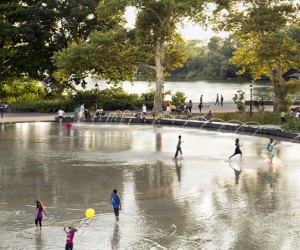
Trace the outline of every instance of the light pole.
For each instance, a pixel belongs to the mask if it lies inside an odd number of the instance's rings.
[[[252,115],[252,95],[253,85],[252,84],[248,87],[250,87],[250,115]]]
[[[98,84],[97,83],[95,84],[96,90],[96,109],[97,111],[97,107],[98,93]]]

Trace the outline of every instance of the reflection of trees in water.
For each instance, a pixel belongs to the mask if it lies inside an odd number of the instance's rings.
[[[176,191],[176,187],[174,187],[174,176],[178,174],[177,169],[175,174],[173,166],[162,162],[156,162],[158,164],[143,166],[142,170],[135,172],[135,182],[137,206],[138,206],[140,211],[142,211],[148,223],[147,234],[160,244],[170,246],[175,245],[183,239],[188,239],[190,236],[195,234],[194,230],[199,226],[195,219],[195,215],[191,212],[188,197],[182,197],[182,199],[177,199],[178,195],[174,194]],[[178,233],[181,235],[182,239],[178,239]],[[178,167],[181,167],[181,163],[178,163]]]
[[[132,146],[132,134],[129,130],[119,129],[121,130],[110,128],[100,129],[96,129],[88,128],[90,129],[74,130],[74,138],[71,136],[70,140],[75,140],[76,142],[75,146],[80,146],[82,151],[89,151],[95,149],[101,151],[109,151],[118,150],[116,151],[130,150]]]
[[[159,152],[161,151],[162,143],[162,138],[161,133],[157,132],[159,133],[156,133],[156,151]]]
[[[216,242],[228,242],[228,233],[234,240],[228,247],[228,249],[265,249],[266,246],[276,246],[280,241],[279,237],[277,244],[271,236],[273,232],[282,226],[283,220],[273,220],[273,217],[267,218],[271,215],[274,215],[282,212],[281,202],[285,202],[290,203],[289,198],[285,196],[284,191],[278,192],[278,187],[279,171],[274,165],[270,164],[258,169],[256,174],[251,170],[243,170],[243,174],[240,179],[239,186],[235,186],[232,182],[228,182],[227,179],[216,178],[210,186],[216,185],[216,188],[209,189],[211,197],[211,208],[213,216],[213,226],[209,222],[205,227],[211,234],[216,236]],[[287,210],[283,210],[284,214],[290,209],[288,207]],[[273,190],[269,188],[272,186]]]

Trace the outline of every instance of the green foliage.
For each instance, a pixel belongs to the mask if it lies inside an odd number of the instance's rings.
[[[264,124],[269,124],[278,125],[280,122],[280,117],[277,113],[269,112],[266,111],[262,113],[258,112],[253,112],[251,116],[249,116],[249,114],[245,112],[244,113],[238,112],[217,113],[212,115],[214,116],[212,117],[221,119],[225,121],[236,120],[238,120],[244,123],[246,122],[253,121],[257,122],[263,125]]]
[[[279,112],[282,108],[283,102],[287,95],[293,93],[294,88],[287,88],[287,83],[284,78],[284,74],[290,69],[296,69],[300,68],[299,51],[296,40],[290,37],[291,33],[291,25],[297,20],[299,12],[298,7],[293,1],[263,0],[258,1],[246,0],[234,0],[230,1],[224,0],[218,7],[215,12],[218,17],[222,16],[217,23],[219,24],[219,28],[235,32],[235,35],[239,37],[242,46],[235,51],[233,57],[230,62],[240,67],[238,74],[243,74],[246,70],[250,70],[253,79],[259,79],[263,76],[269,76],[275,93],[274,108],[274,112]],[[225,13],[223,9],[226,9]]]
[[[45,92],[43,86],[41,86],[38,82],[27,77],[24,77],[19,79],[15,79],[11,81],[2,82],[2,86],[0,89],[0,98],[1,100],[6,102],[11,103],[15,102],[17,99],[22,98],[29,99],[44,98],[46,93]]]
[[[236,94],[235,92],[235,96],[232,99],[237,106],[238,111],[241,112],[245,112],[245,105],[244,101],[245,97],[244,98],[245,92],[241,90],[238,90]]]
[[[181,109],[184,105],[186,101],[186,98],[188,97],[186,97],[184,92],[178,91],[173,95],[172,96],[172,104],[177,107],[181,107]]]
[[[86,108],[91,110],[95,109],[96,102],[98,107],[102,107],[106,110],[138,110],[142,108],[142,104],[146,105],[149,110],[153,107],[153,98],[154,94],[153,91],[147,92],[149,93],[144,93],[140,96],[136,94],[129,94],[125,92],[122,88],[118,87],[116,88],[112,88],[99,91],[97,90],[82,91],[78,91],[73,98],[73,102],[78,106],[84,103]]]
[[[156,92],[154,98],[154,110],[162,110],[162,89],[164,78],[167,74],[166,70],[173,70],[182,66],[186,58],[183,45],[183,39],[176,30],[176,26],[182,22],[185,17],[188,17],[200,20],[202,16],[203,5],[205,1],[185,0],[187,1],[171,0],[152,1],[146,0],[100,0],[97,10],[98,20],[105,27],[101,32],[95,31],[91,36],[88,41],[74,43],[66,49],[54,54],[53,62],[66,77],[73,75],[77,77],[82,78],[90,74],[94,75],[109,82],[117,83],[126,80],[132,81],[139,66],[139,74],[145,74],[149,80],[156,80]],[[124,28],[124,13],[127,6],[131,6],[137,8],[137,15],[134,29],[128,30]]]
[[[292,96],[288,96],[284,99],[282,107],[282,111],[285,111],[287,113],[291,108],[294,102],[294,98]]]
[[[224,79],[229,78],[236,77],[237,68],[232,65],[230,65],[229,60],[238,45],[237,40],[232,37],[227,38],[223,39],[219,37],[212,37],[207,45],[203,44],[201,40],[193,40],[187,43],[185,47],[187,55],[190,57],[185,63],[183,68],[171,72],[171,79],[183,79],[187,80],[204,79]]]
[[[146,93],[142,93],[141,98],[142,102],[146,105],[148,109],[152,109],[153,107],[153,103],[155,92],[154,88],[153,90],[152,88],[150,91]]]
[[[25,75],[37,80],[43,81],[47,85],[49,90],[53,89],[61,94],[64,91],[57,87],[55,80],[52,75],[55,69],[51,61],[54,52],[60,50],[65,47],[73,40],[83,40],[87,39],[92,30],[96,28],[97,21],[95,15],[97,0],[83,0],[55,1],[51,0],[39,1],[23,0],[25,1],[14,1],[2,0],[0,6],[0,85],[4,81],[10,81],[14,78],[18,78]],[[64,88],[68,87],[70,85],[65,85]]]

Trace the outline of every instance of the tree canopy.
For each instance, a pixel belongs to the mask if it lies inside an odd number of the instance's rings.
[[[91,31],[96,29],[97,20],[95,18],[95,13],[97,0],[72,0],[64,1],[52,0],[36,1],[30,0],[18,1],[14,1],[3,0],[0,5],[0,63],[0,84],[6,81],[10,81],[14,78],[26,76],[49,83],[50,87],[55,88],[55,83],[52,74],[55,70],[51,60],[54,52],[68,46],[69,42],[73,40],[83,40],[87,39]]]
[[[293,93],[300,89],[300,85],[299,81],[295,81],[287,82],[284,76],[290,69],[299,69],[300,64],[299,51],[299,47],[296,40],[291,37],[288,32],[299,20],[298,15],[299,11],[298,6],[291,1],[267,0],[254,1],[250,0],[235,0],[231,1],[223,1],[216,10],[217,18],[215,20],[219,27],[227,31],[233,31],[243,45],[235,51],[231,63],[241,67],[239,73],[243,73],[247,69],[249,69],[254,79],[259,79],[263,76],[269,76],[273,87],[275,96],[274,105],[274,111],[279,112],[282,108],[284,101],[288,94]]]
[[[184,18],[188,17],[200,20],[205,1],[199,1],[189,0],[185,1],[173,0],[162,0],[158,1],[152,0],[101,0],[98,6],[97,13],[98,21],[105,24],[106,30],[94,32],[88,41],[74,44],[61,52],[55,54],[54,58],[54,62],[66,77],[73,74],[80,77],[84,77],[89,74],[93,74],[110,82],[116,83],[125,80],[133,80],[136,72],[147,75],[148,80],[156,80],[156,90],[154,104],[154,110],[158,111],[162,110],[162,98],[164,79],[168,69],[175,69],[182,66],[186,58],[183,48],[183,39],[177,31],[176,27]],[[124,29],[124,12],[127,6],[135,7],[137,11],[135,27],[131,30]]]

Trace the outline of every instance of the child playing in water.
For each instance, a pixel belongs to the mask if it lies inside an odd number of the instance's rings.
[[[240,146],[239,139],[238,137],[235,141],[235,148],[236,146],[235,151],[229,158],[229,160],[234,156],[238,154],[240,154],[240,158],[242,158],[242,153],[240,149]]]
[[[44,216],[44,214],[47,215],[47,212],[41,200],[37,200],[36,203],[36,218],[35,220],[36,228],[37,231],[39,226],[40,228],[41,231],[42,224],[42,220]]]
[[[275,155],[274,151],[273,150],[273,146],[274,146],[278,143],[273,143],[273,139],[270,139],[270,141],[267,145],[267,148],[270,162],[272,163],[273,159]]]
[[[116,222],[115,220],[116,225],[118,224],[119,220],[119,212],[121,209],[121,202],[120,198],[116,189],[115,188],[111,194],[110,203],[112,204],[115,216],[115,218]]]
[[[67,130],[67,136],[70,136],[70,131],[72,126],[70,122],[68,121],[65,126]]]
[[[72,250],[73,248],[73,241],[75,233],[76,231],[77,233],[77,229],[74,227],[69,227],[69,231],[65,230],[67,229],[65,227],[64,230],[66,233],[67,238],[66,239],[66,243],[65,250]]]
[[[181,140],[181,135],[178,136],[178,141],[176,149],[176,153],[175,154],[174,159],[178,159],[177,158],[179,151],[182,156],[181,144],[183,143]]]

